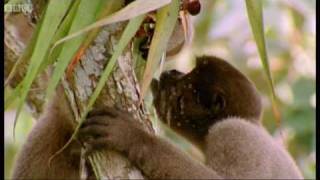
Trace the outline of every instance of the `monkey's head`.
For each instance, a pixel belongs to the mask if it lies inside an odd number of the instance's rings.
[[[159,81],[154,79],[151,85],[152,91],[154,98],[154,104],[159,118],[177,132],[183,135],[192,141],[197,142],[204,139],[210,126],[219,121],[225,118],[234,116],[244,118],[254,122],[259,122],[262,107],[260,97],[255,87],[242,73],[225,61],[216,57],[204,56],[196,58],[196,67],[190,72],[186,74],[173,70],[162,73]]]

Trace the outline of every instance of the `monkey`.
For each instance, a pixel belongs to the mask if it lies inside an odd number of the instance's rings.
[[[285,148],[277,144],[261,123],[262,104],[260,96],[255,86],[247,77],[226,61],[212,56],[202,56],[196,58],[196,67],[188,73],[183,73],[176,70],[167,71],[161,74],[159,80],[153,79],[151,87],[154,98],[153,102],[159,119],[173,130],[187,139],[201,150],[205,156],[205,163],[194,160],[176,146],[156,135],[148,133],[142,129],[138,122],[132,121],[132,117],[129,113],[121,111],[111,107],[99,109],[90,112],[86,120],[80,128],[78,137],[85,145],[92,152],[106,148],[113,149],[122,153],[133,163],[140,168],[145,176],[150,179],[303,179],[302,175],[294,161]]]
[[[146,133],[136,122],[131,121],[132,117],[127,113],[111,108],[107,108],[96,110],[90,113],[87,120],[83,125],[78,136],[89,146],[95,150],[102,148],[113,148],[125,154],[134,163],[139,167],[148,178],[198,179],[203,178],[207,179],[238,178],[260,178],[271,179],[275,178],[296,179],[302,178],[301,174],[286,150],[274,143],[271,137],[261,125],[260,118],[262,109],[259,95],[251,82],[242,74],[226,62],[217,58],[204,56],[197,59],[197,65],[190,73],[186,74],[174,70],[162,73],[160,81],[152,80],[152,90],[154,97],[154,104],[160,119],[174,130],[184,136],[203,151],[206,157],[205,165],[192,159],[176,147],[163,139],[154,135]],[[60,87],[56,96],[48,106],[47,110],[37,122],[18,156],[13,173],[13,179],[80,179],[79,174],[80,154],[77,150],[81,147],[79,142],[75,141],[54,159],[49,168],[48,164],[49,158],[67,142],[73,132],[75,125],[70,108]]]

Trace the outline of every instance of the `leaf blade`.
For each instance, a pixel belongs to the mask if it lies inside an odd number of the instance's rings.
[[[272,94],[275,97],[274,87],[270,70],[267,53],[266,47],[264,34],[263,17],[262,1],[258,0],[246,0],[246,4],[247,12],[251,27],[252,31],[257,47],[264,69],[268,79],[268,82],[270,86]]]
[[[278,108],[276,101],[277,97],[275,91],[269,64],[265,40],[264,31],[263,14],[262,1],[258,0],[246,0],[246,4],[247,12],[252,31],[257,47],[261,61],[263,65],[263,68],[267,77],[267,78],[271,93],[272,109],[274,115],[278,125],[278,127],[281,121],[281,114]]]
[[[61,51],[58,57],[57,63],[52,76],[50,80],[49,81],[48,87],[46,91],[46,97],[49,98],[51,97],[54,91],[68,64],[72,58],[79,48],[82,42],[85,38],[85,34],[70,41],[66,42],[63,46]],[[95,20],[95,13],[100,3],[100,0],[95,0],[89,1],[85,0],[81,0],[77,11],[69,31],[69,34],[76,31],[78,29],[80,29],[86,26],[91,23]]]
[[[25,77],[22,82],[21,96],[17,110],[14,123],[14,128],[15,130],[16,123],[23,106],[28,93],[34,79],[39,71],[40,65],[45,59],[46,52],[49,48],[51,40],[53,37],[56,30],[62,19],[69,7],[72,2],[71,0],[67,0],[62,2],[54,1],[50,1],[47,9],[45,13],[45,16],[41,25],[40,31],[30,60],[30,64],[28,67],[27,73]]]
[[[96,99],[100,93],[116,62],[116,61],[123,51],[124,49],[135,34],[140,26],[145,16],[141,15],[131,20],[130,21],[123,33],[120,39],[118,44],[115,49],[115,50],[104,71],[101,75],[101,77],[94,91],[89,100],[88,107],[87,109],[91,109]]]
[[[54,44],[54,47],[66,41],[74,38],[84,33],[96,28],[110,24],[114,23],[131,19],[138,16],[157,9],[171,2],[171,0],[160,0],[154,1],[136,0],[124,8],[107,17],[100,20],[90,25],[79,31],[73,33],[62,39],[61,39]]]
[[[157,13],[156,27],[155,30],[151,43],[147,60],[146,68],[144,72],[141,89],[141,96],[140,103],[143,98],[151,82],[152,78],[152,74],[155,70],[157,66],[160,62],[162,54],[165,52],[167,44],[170,38],[175,26],[176,22],[178,18],[179,10],[179,1],[177,0],[173,0],[170,4],[160,9]]]

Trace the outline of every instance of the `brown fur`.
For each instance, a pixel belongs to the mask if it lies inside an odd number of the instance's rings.
[[[163,73],[160,78],[160,82],[156,81],[152,83],[155,107],[161,120],[169,125],[174,130],[187,138],[202,149],[206,157],[206,162],[203,164],[192,159],[173,145],[156,136],[147,133],[131,120],[132,118],[129,114],[110,108],[93,111],[80,130],[79,137],[86,141],[89,149],[112,148],[124,153],[134,163],[139,167],[148,178],[154,179],[220,179],[224,178],[249,179],[302,179],[302,176],[293,160],[284,148],[276,144],[272,138],[262,126],[260,122],[260,117],[262,109],[260,97],[252,83],[242,74],[228,63],[215,57],[202,57],[197,59],[197,64],[194,70],[187,74],[174,71]]]
[[[28,137],[22,149],[18,155],[15,165],[12,178],[15,179],[79,179],[80,151],[80,143],[74,142],[64,151],[55,158],[53,160],[49,168],[49,158],[63,146],[68,140],[70,138],[74,128],[73,119],[68,103],[63,95],[64,93],[61,87],[60,87],[58,92],[52,103],[48,105],[46,111],[37,122]]]

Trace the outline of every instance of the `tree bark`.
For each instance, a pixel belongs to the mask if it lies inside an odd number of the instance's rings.
[[[116,23],[103,28],[95,40],[82,57],[79,64],[75,67],[74,75],[71,81],[64,80],[63,84],[66,90],[75,115],[77,118],[84,111],[89,98],[93,91],[101,73],[110,58],[125,27],[126,23]],[[146,130],[151,133],[153,132],[146,110],[143,105],[144,104],[139,105],[139,100],[140,92],[138,82],[133,67],[133,56],[130,42],[128,46],[124,51],[122,55],[118,58],[118,62],[111,75],[110,75],[106,84],[95,104],[94,108],[99,108],[109,106],[114,106],[118,108],[129,112],[133,115],[134,119],[141,122]],[[99,157],[99,170],[102,179],[113,179],[117,178],[134,179],[139,179],[143,178],[139,170],[132,166],[129,161],[118,153],[113,151],[104,151],[102,156]]]

